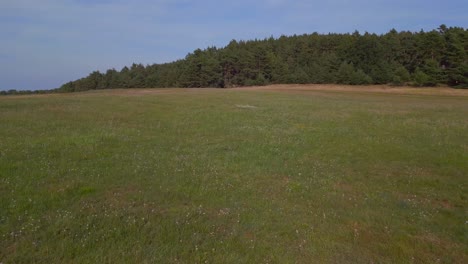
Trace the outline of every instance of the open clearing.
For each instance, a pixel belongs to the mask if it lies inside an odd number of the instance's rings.
[[[383,86],[277,85],[262,87],[223,89],[148,89],[104,90],[73,94],[0,97],[0,262],[5,263],[276,263],[468,263],[468,91],[445,88],[398,88]]]

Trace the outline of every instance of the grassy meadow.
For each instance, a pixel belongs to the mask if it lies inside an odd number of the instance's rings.
[[[111,90],[59,95],[0,97],[0,263],[8,263],[468,263],[468,90],[465,96],[337,91],[277,91],[257,89],[163,89],[159,90]]]

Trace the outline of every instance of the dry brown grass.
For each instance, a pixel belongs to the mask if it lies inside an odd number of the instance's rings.
[[[307,92],[311,91],[322,92],[348,92],[371,93],[407,94],[412,95],[430,95],[453,96],[468,96],[468,90],[459,89],[455,89],[447,87],[418,87],[400,86],[400,87],[385,85],[348,85],[326,84],[288,84],[286,85],[281,84],[277,85],[273,85],[251,87],[231,88],[235,90],[257,90],[268,91],[291,92]]]
[[[350,85],[328,84],[275,84],[275,85],[243,87],[229,88],[225,89],[207,88],[142,88],[120,89],[93,90],[84,92],[72,93],[46,94],[30,95],[17,95],[1,97],[2,98],[10,98],[49,97],[74,96],[105,95],[110,94],[120,96],[139,96],[159,94],[194,93],[207,92],[217,90],[242,91],[268,91],[294,93],[317,92],[323,93],[336,92],[363,93],[377,93],[401,95],[424,95],[447,96],[468,96],[468,89],[456,89],[448,87],[418,87],[402,86],[378,85]]]

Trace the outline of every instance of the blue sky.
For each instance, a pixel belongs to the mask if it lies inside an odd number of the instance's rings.
[[[167,62],[183,58],[194,49],[212,46],[223,47],[232,39],[249,39],[317,32],[322,33],[334,32],[343,33],[358,30],[362,32],[386,33],[391,29],[416,31],[436,29],[440,25],[468,27],[468,1],[464,0],[373,0],[331,0],[327,1],[283,0],[249,0],[225,1],[203,0],[132,0],[0,0],[0,90],[17,89],[47,89],[59,87],[63,83],[83,77],[95,70],[105,71],[110,68],[119,69],[134,62],[148,64]]]

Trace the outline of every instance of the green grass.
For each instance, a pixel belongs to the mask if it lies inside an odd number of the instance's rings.
[[[166,93],[126,96],[114,91],[106,91],[67,95],[0,98],[0,262],[7,263],[307,263],[468,263],[468,97],[453,97],[337,92],[306,92],[296,93],[214,89],[196,91],[176,90]]]

